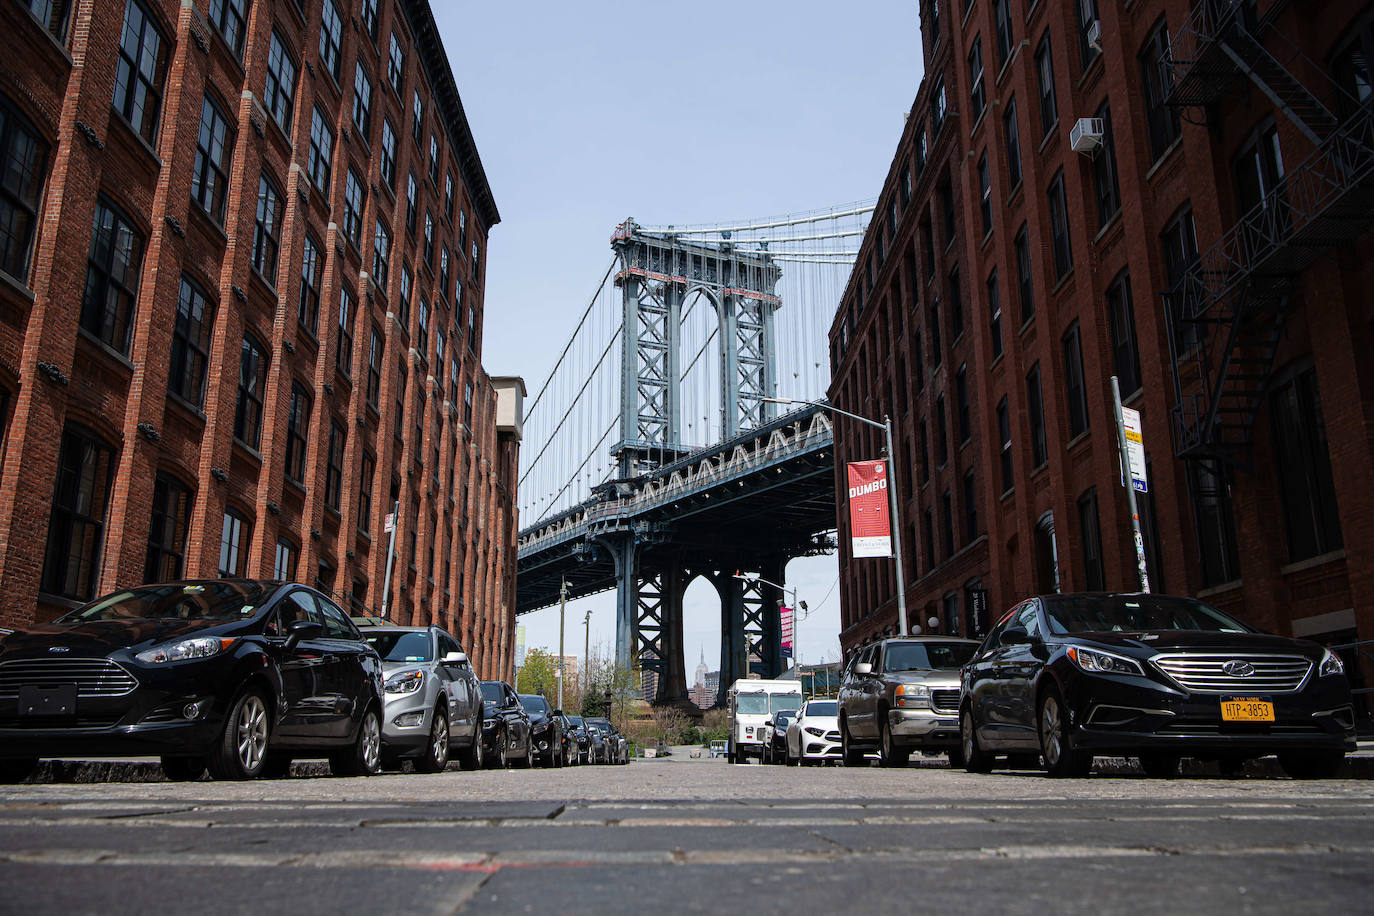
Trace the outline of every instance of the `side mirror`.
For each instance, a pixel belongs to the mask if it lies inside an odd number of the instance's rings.
[[[872,672],[872,665],[867,662],[860,662],[855,665],[854,672],[856,676],[869,676]]]
[[[554,709],[552,712],[552,716],[561,718],[563,715],[563,709]]]
[[[462,652],[448,652],[442,661],[446,664],[467,664],[469,660],[466,654]]]
[[[1022,645],[1029,644],[1031,640],[1029,634],[1025,628],[1017,626],[1018,627],[1010,627],[1003,632],[1000,641],[1001,645]]]
[[[774,727],[774,722],[771,718],[765,721],[764,726],[769,727]]]
[[[316,639],[323,635],[324,629],[322,624],[312,621],[300,620],[289,624],[285,647],[289,650],[294,649],[301,640]]]

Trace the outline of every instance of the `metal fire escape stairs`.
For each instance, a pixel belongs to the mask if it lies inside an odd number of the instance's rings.
[[[1311,156],[1286,173],[1272,190],[1187,269],[1175,286],[1164,294],[1176,399],[1173,415],[1175,454],[1188,460],[1216,460],[1230,467],[1250,468],[1254,426],[1266,398],[1285,324],[1298,292],[1298,276],[1318,258],[1374,226],[1374,113],[1351,99],[1353,113],[1342,121],[1268,49],[1288,42],[1272,25],[1289,3],[1275,1],[1261,18],[1252,0],[1202,0],[1171,40],[1168,66],[1173,81],[1167,103],[1180,107],[1211,107],[1231,94],[1242,79],[1251,81],[1314,146]],[[1283,56],[1321,73],[1320,69],[1294,49]]]

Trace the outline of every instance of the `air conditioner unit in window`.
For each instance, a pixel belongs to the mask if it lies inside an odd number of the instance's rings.
[[[1070,141],[1072,149],[1079,153],[1093,153],[1102,143],[1104,131],[1104,120],[1100,118],[1079,118],[1070,131]]]
[[[1101,35],[1101,28],[1099,20],[1093,20],[1088,27],[1086,35],[1087,44],[1093,49],[1099,52],[1102,52]]]

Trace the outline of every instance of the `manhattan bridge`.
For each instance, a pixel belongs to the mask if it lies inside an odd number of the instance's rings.
[[[874,204],[865,202],[785,216],[701,226],[643,227],[630,218],[614,228],[611,259],[555,365],[528,405],[521,452],[517,614],[572,599],[614,589],[616,596],[616,661],[657,673],[657,703],[685,703],[687,689],[682,641],[684,596],[690,582],[705,579],[719,596],[722,634],[720,691],[749,672],[772,678],[783,671],[779,610],[788,560],[834,551],[835,489],[832,416],[820,406],[829,382],[828,332]]]

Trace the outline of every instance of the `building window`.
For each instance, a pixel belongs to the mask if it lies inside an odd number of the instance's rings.
[[[1002,489],[1003,494],[1014,488],[1012,445],[1008,399],[1005,395],[999,402],[996,408],[999,443],[999,460]]]
[[[1016,101],[1014,97],[1008,101],[1004,117],[1004,132],[1007,155],[1009,188],[1014,189],[1022,182],[1022,172],[1021,155],[1019,145],[1019,129],[1016,110]]]
[[[375,409],[379,406],[381,372],[384,353],[384,340],[379,329],[374,324],[371,328],[368,356],[368,374],[366,394],[367,403]]]
[[[202,409],[204,405],[206,372],[214,317],[214,305],[201,287],[183,274],[181,278],[176,319],[174,325],[168,380],[168,390],[197,409]]]
[[[393,30],[390,36],[390,46],[388,60],[388,80],[398,98],[402,98],[402,94],[404,78],[404,53],[397,35]]]
[[[254,240],[251,261],[252,266],[269,285],[275,287],[281,231],[281,196],[274,183],[264,172],[260,177],[256,210]]]
[[[192,198],[218,223],[223,223],[225,202],[228,186],[228,174],[233,139],[227,118],[217,104],[207,95],[203,101],[192,184]]]
[[[1275,192],[1284,176],[1284,166],[1276,128],[1270,120],[1245,146],[1235,161],[1234,170],[1236,176],[1238,216],[1243,216],[1262,206],[1266,208],[1281,208],[1282,200]],[[1286,226],[1286,212],[1277,212],[1278,220]]]
[[[943,217],[944,235],[947,249],[955,239],[956,233],[956,211],[952,186],[952,181],[946,180],[940,186],[938,190]]]
[[[370,79],[360,59],[356,64],[353,99],[352,118],[355,129],[365,142],[369,139],[370,133],[372,98],[373,87]]]
[[[973,543],[978,537],[978,522],[976,500],[976,492],[974,471],[970,469],[965,472],[963,479],[963,504],[965,528],[965,544]]]
[[[1141,388],[1142,382],[1129,273],[1123,270],[1106,290],[1107,315],[1112,347],[1114,368],[1118,381],[1121,395],[1124,399]]]
[[[412,134],[415,140],[417,148],[421,146],[423,141],[423,133],[424,105],[417,87],[413,92],[413,117]]]
[[[378,26],[379,22],[378,11],[378,0],[362,0],[360,14],[363,27],[375,46],[379,35]]]
[[[917,173],[922,173],[926,165],[928,157],[928,140],[924,121],[917,127],[916,151]]]
[[[380,164],[380,173],[387,186],[394,191],[396,187],[396,137],[389,119],[383,118],[382,137],[382,146]]]
[[[933,101],[932,124],[932,135],[938,137],[941,131],[947,111],[947,102],[943,78],[941,75],[936,81],[932,94]]]
[[[159,473],[155,480],[144,573],[144,581],[149,583],[173,581],[182,578],[186,540],[191,506],[191,492],[176,479]]]
[[[279,33],[273,30],[270,43],[265,81],[263,102],[269,113],[285,133],[289,136],[296,76],[296,66],[286,51],[284,42]]]
[[[1087,591],[1105,591],[1105,580],[1097,498],[1095,486],[1084,492],[1077,501],[1078,514],[1083,556],[1085,587]]]
[[[466,249],[467,229],[467,218],[465,210],[460,210],[459,215],[459,221],[458,248],[461,254]]]
[[[155,20],[140,0],[127,0],[118,55],[113,102],[114,107],[143,139],[152,144],[156,142],[162,89],[167,65],[167,41],[155,24]]]
[[[1180,287],[1186,273],[1199,259],[1191,207],[1186,204],[1166,226],[1160,237],[1164,253],[1166,288],[1171,292],[1167,297],[1173,331],[1173,345],[1177,354],[1187,353],[1198,341],[1196,325],[1183,314]]]
[[[436,375],[435,381],[438,391],[442,395],[444,386],[443,373],[447,337],[442,326],[437,326],[436,331],[435,360]]]
[[[307,234],[304,241],[301,277],[301,283],[298,304],[298,323],[314,338],[318,333],[318,315],[322,277],[322,269],[323,257],[319,246],[311,235]]]
[[[413,274],[408,264],[403,262],[400,275],[399,298],[397,317],[401,326],[409,333],[410,298],[413,280]]]
[[[1044,421],[1042,387],[1038,361],[1027,375],[1027,410],[1030,427],[1033,468],[1038,468],[1047,462],[1048,455]]]
[[[936,422],[936,464],[940,469],[948,463],[948,428],[944,394],[939,394],[936,398],[935,408]]]
[[[1072,270],[1073,262],[1067,217],[1063,170],[1061,168],[1056,174],[1048,190],[1048,195],[1056,280],[1061,280]]]
[[[1074,438],[1090,429],[1082,355],[1081,337],[1079,323],[1074,321],[1062,339],[1064,367],[1070,438]]]
[[[427,211],[425,216],[423,236],[423,246],[422,251],[425,264],[431,270],[433,269],[434,257],[434,231],[432,215]]]
[[[964,312],[962,298],[962,290],[958,265],[956,264],[950,271],[948,280],[950,315],[950,330],[952,341],[957,341],[962,335],[964,327]]]
[[[1052,55],[1048,31],[1041,41],[1036,53],[1035,58],[1038,81],[1042,136],[1048,135],[1058,122]]]
[[[440,296],[446,299],[449,297],[450,279],[450,262],[449,251],[447,245],[441,245],[440,252],[439,291]]]
[[[934,569],[936,565],[936,550],[934,528],[934,508],[927,508],[924,513],[923,524],[923,538],[926,549],[926,558],[927,572]]]
[[[1104,227],[1120,210],[1121,202],[1117,173],[1110,107],[1105,102],[1093,116],[1102,119],[1104,127],[1103,141],[1093,158],[1092,163],[1099,224],[1099,228]]]
[[[22,3],[59,44],[64,44],[70,16],[71,0],[22,0]]]
[[[1198,541],[1199,558],[1204,586],[1216,586],[1236,580],[1240,575],[1230,487],[1218,462],[1213,459],[1187,462],[1190,489]]]
[[[308,155],[308,169],[311,182],[322,192],[328,192],[331,172],[331,160],[334,137],[323,112],[318,107],[313,109],[311,130]]]
[[[1002,317],[999,286],[997,269],[995,267],[987,279],[987,294],[990,313],[990,333],[992,348],[992,353],[994,360],[998,358],[1003,354]]]
[[[332,0],[323,0],[321,29],[319,45],[319,56],[322,63],[337,84],[341,76],[341,54],[342,22],[338,11]]]
[[[312,405],[310,394],[299,382],[293,382],[289,407],[287,430],[287,444],[284,470],[287,477],[299,483],[305,481],[306,463],[306,443],[309,432],[310,414]]]
[[[115,457],[110,447],[84,429],[69,425],[63,432],[50,518],[43,577],[43,591],[56,596],[83,601],[92,599],[99,582],[101,557],[111,484],[115,468]]]
[[[439,180],[438,174],[439,166],[439,150],[437,136],[432,131],[430,135],[429,152],[429,173],[430,179],[437,190]]]
[[[425,297],[422,294],[419,298],[419,307],[417,311],[417,335],[416,348],[422,361],[427,361],[427,355],[429,335],[429,325],[430,309]]]
[[[349,168],[346,180],[344,203],[344,233],[351,244],[357,249],[361,244],[362,218],[365,202],[365,194],[363,181],[352,168]]]
[[[241,349],[240,374],[236,407],[234,433],[235,438],[254,450],[259,449],[267,366],[268,361],[263,347],[250,335],[244,335]]]
[[[364,451],[361,460],[358,518],[357,525],[359,531],[369,532],[371,522],[370,518],[372,506],[373,482],[375,467],[375,458],[368,452]]]
[[[4,177],[0,182],[0,269],[22,282],[26,281],[48,149],[28,120],[20,115],[0,96],[0,172]]]
[[[236,57],[241,60],[245,33],[245,26],[248,0],[209,0],[209,19]]]
[[[912,193],[912,180],[910,166],[903,166],[900,181],[900,188],[901,206],[903,210],[909,205]]]
[[[1021,324],[1024,325],[1034,317],[1035,305],[1031,258],[1029,248],[1027,227],[1024,223],[1016,235],[1014,243],[1017,263],[1017,279]]]
[[[1275,450],[1275,472],[1284,508],[1290,563],[1335,551],[1344,545],[1315,368],[1309,366],[1281,382],[1270,395],[1270,412]]]
[[[273,578],[282,581],[293,581],[295,577],[297,553],[294,545],[284,539],[279,539],[276,545]]]
[[[962,445],[971,439],[971,421],[969,396],[966,367],[962,365],[956,374],[956,405],[959,441]]]
[[[986,107],[986,95],[983,58],[981,48],[981,36],[976,36],[968,57],[968,61],[971,89],[971,122],[976,123],[981,117]]]
[[[942,349],[941,330],[939,316],[939,299],[932,299],[928,308],[929,319],[928,324],[928,329],[931,340],[931,365],[937,369],[942,363]]]
[[[251,523],[235,510],[229,509],[224,512],[218,570],[219,577],[240,578],[246,575],[247,547],[251,537]]]
[[[129,354],[143,245],[143,240],[126,215],[101,195],[97,200],[94,229],[82,304],[81,327],[121,354]]]
[[[947,489],[943,493],[941,499],[941,515],[943,556],[947,559],[953,556],[955,549],[953,509],[953,503],[951,491]]]
[[[340,507],[344,453],[346,442],[346,429],[336,420],[331,419],[330,425],[325,488],[325,505],[337,511]]]
[[[406,194],[406,208],[405,225],[408,234],[413,238],[415,234],[417,221],[417,183],[414,172],[410,171],[408,175]]]
[[[1158,160],[1180,135],[1179,110],[1165,103],[1171,86],[1169,34],[1166,21],[1162,18],[1146,40],[1139,55],[1139,63],[1152,162]]]
[[[353,342],[352,331],[353,317],[356,311],[356,298],[348,286],[341,285],[340,290],[338,314],[338,335],[336,343],[336,368],[346,378],[351,378],[352,350]]]
[[[986,150],[984,150],[979,159],[977,166],[980,191],[980,212],[982,223],[982,231],[985,239],[993,230],[990,173]]]
[[[1078,16],[1078,36],[1080,52],[1081,67],[1085,70],[1094,62],[1101,52],[1089,43],[1089,31],[1092,25],[1098,21],[1097,0],[1075,0]]]
[[[389,279],[389,263],[390,235],[382,220],[378,218],[375,225],[374,244],[373,279],[377,287],[384,293]]]
[[[994,0],[994,17],[996,33],[996,41],[997,61],[999,69],[1006,63],[1010,56],[1014,45],[1014,35],[1009,0]]]
[[[446,171],[444,185],[445,211],[447,218],[451,221],[453,217],[454,187],[453,177],[451,171]],[[460,249],[462,244],[460,240]]]
[[[465,384],[464,393],[463,420],[465,428],[471,429],[473,409],[473,385],[469,382]]]
[[[394,438],[403,445],[404,441],[405,398],[408,381],[408,371],[403,363],[397,366],[397,376],[394,423]]]

